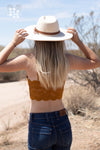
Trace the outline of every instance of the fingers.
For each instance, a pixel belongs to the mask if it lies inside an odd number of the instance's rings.
[[[19,29],[15,31],[18,33],[21,33],[19,32],[23,30],[23,29]]]
[[[19,31],[19,34],[22,34],[26,32],[27,31],[23,29]]]
[[[20,29],[15,31],[22,37],[24,37],[28,36],[28,35],[27,31],[23,29]]]
[[[76,31],[68,30],[67,31],[67,32],[73,34],[73,36],[77,36],[78,35]]]
[[[68,27],[67,30],[71,30],[76,32],[76,29],[72,27]]]
[[[74,34],[74,31],[70,30],[67,30],[68,33],[70,33]]]
[[[77,35],[77,32],[75,28],[71,27],[70,26],[67,30],[68,33],[72,33],[73,35]]]
[[[73,37],[71,38],[73,42],[77,43],[79,40],[80,40],[77,32],[76,29],[72,28],[74,27],[69,27],[67,30],[67,32],[73,34]]]

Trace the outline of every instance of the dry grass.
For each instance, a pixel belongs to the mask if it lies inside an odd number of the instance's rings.
[[[10,127],[11,118],[7,118],[9,119],[7,121],[3,121],[2,119],[2,128],[4,129],[0,134],[0,150],[6,150],[10,149],[9,150],[12,149],[12,148],[12,147],[14,147],[15,147],[16,143],[17,142],[13,141],[14,134],[16,134],[21,128],[23,129],[28,123],[28,117],[29,109],[27,107],[23,107],[21,111],[21,115],[21,116],[19,116],[20,118],[22,115],[23,120],[22,118],[22,121],[17,123],[18,124],[13,125],[13,127]],[[25,142],[24,145],[25,145],[24,149],[28,148],[27,147],[27,142]],[[20,141],[20,144],[23,148],[23,141]],[[18,143],[17,146],[19,146]],[[8,148],[10,147],[11,147],[11,148]],[[18,149],[16,148],[16,150]],[[14,148],[13,149],[14,149],[15,149],[15,148]]]
[[[8,134],[4,134],[6,135],[4,136],[2,142],[2,146],[6,146],[5,145],[7,146],[12,144],[12,142],[11,142],[9,137]]]
[[[4,130],[3,134],[0,135],[1,137],[2,135],[2,145],[1,143],[2,146],[9,145],[11,144],[9,135],[9,131],[11,128],[10,127],[10,123],[11,119],[9,117],[7,122],[6,122],[2,120],[2,125]]]
[[[5,122],[6,121],[2,120],[2,125],[5,131],[9,130],[10,129],[10,125],[11,119],[9,117],[8,120]]]
[[[29,108],[27,107],[23,107],[22,114],[24,122],[27,122],[28,124],[29,118]]]
[[[78,85],[74,86],[76,85],[72,86],[74,85],[70,86],[69,88],[65,89],[64,94],[64,102],[69,112],[70,112],[75,115],[79,115],[89,117],[91,118],[92,117],[91,115],[96,114],[96,117],[99,112],[100,114],[100,109],[96,104],[96,99],[97,99],[95,95],[91,89],[87,89],[86,87],[82,87]],[[98,120],[100,118],[99,116]],[[92,114],[91,113],[92,111]]]

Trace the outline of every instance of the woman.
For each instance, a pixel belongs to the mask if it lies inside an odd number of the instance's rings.
[[[17,30],[12,41],[11,41],[9,45],[4,48],[0,53],[0,72],[13,72],[23,70],[25,70],[27,74],[27,80],[28,82],[31,101],[31,106],[29,119],[28,138],[28,149],[31,150],[70,150],[72,142],[72,134],[71,125],[69,120],[67,111],[64,107],[62,100],[62,96],[65,82],[67,74],[72,70],[83,70],[96,68],[100,66],[100,60],[94,52],[90,49],[79,39],[77,31],[73,28],[68,28],[67,30],[59,29],[59,25],[55,17],[51,16],[43,16],[40,17],[36,26],[27,26],[26,30],[22,29]],[[25,38],[35,41],[34,50],[32,53],[29,53],[18,56],[15,58],[7,60],[8,57],[15,47],[25,40]],[[85,54],[86,58],[79,57],[68,53],[64,51],[65,49],[64,40],[70,39],[79,47],[81,51]]]

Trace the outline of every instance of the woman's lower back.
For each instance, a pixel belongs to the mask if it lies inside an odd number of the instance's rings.
[[[46,101],[42,100],[41,101],[31,100],[31,105],[30,112],[36,113],[43,112],[50,112],[60,110],[64,108],[64,106],[62,102],[62,99],[58,100],[59,99],[55,100],[50,100]]]

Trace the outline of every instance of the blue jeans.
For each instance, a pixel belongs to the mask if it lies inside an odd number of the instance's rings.
[[[36,113],[30,113],[29,119],[28,134],[28,149],[31,150],[70,150],[70,149],[72,142],[72,134],[71,125],[66,111],[66,114],[60,115],[59,111],[54,111],[54,112]]]

